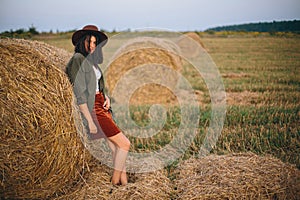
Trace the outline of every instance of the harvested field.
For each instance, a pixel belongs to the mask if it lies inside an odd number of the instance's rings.
[[[258,104],[259,102],[259,97],[262,96],[262,95],[257,92],[254,92],[245,91],[241,92],[227,92],[226,95],[226,99],[227,105],[237,105],[235,104],[242,105],[247,105]]]
[[[71,86],[64,72],[61,70],[65,65],[69,54],[61,50],[42,43],[23,40],[18,40],[0,39],[0,46],[1,55],[0,64],[1,69],[0,84],[0,106],[1,110],[0,135],[0,167],[1,173],[0,191],[1,197],[10,198],[43,199],[54,195],[58,195],[70,191],[74,185],[80,182],[90,157],[83,146],[74,123],[74,117],[79,120],[79,115],[73,101],[73,95]],[[82,127],[76,127],[83,133]]]

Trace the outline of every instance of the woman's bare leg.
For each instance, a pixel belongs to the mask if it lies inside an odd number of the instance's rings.
[[[108,145],[110,148],[112,152],[112,156],[113,166],[115,166],[116,150],[117,148],[114,143],[109,140],[107,140]],[[126,166],[125,166],[121,173],[120,180],[120,181],[122,185],[126,185],[128,183],[126,171]]]
[[[108,139],[107,140],[108,145],[112,152],[112,156],[113,166],[115,165],[115,161],[116,151],[117,148],[115,144]]]
[[[112,151],[112,156],[113,166],[115,166],[115,162],[116,154],[117,151],[116,151],[118,147],[116,147],[116,145],[112,142],[109,140],[107,140],[108,144],[108,145]],[[122,185],[126,185],[128,181],[127,182],[126,168],[125,166],[121,173],[120,180],[120,181]]]
[[[123,185],[127,184],[128,181],[127,180],[126,170],[125,164],[127,156],[130,146],[130,142],[126,136],[121,132],[116,135],[108,138],[111,142],[115,144],[117,148],[116,149],[114,165],[114,170],[112,178],[112,184],[116,185],[117,184],[121,183]]]

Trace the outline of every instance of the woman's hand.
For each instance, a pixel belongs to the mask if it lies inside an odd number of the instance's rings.
[[[94,122],[93,123],[93,119],[92,121],[88,123],[90,133],[92,134],[96,134],[97,132],[97,128]]]
[[[105,110],[109,110],[110,106],[110,101],[109,97],[105,95],[105,101],[103,105],[103,107]]]

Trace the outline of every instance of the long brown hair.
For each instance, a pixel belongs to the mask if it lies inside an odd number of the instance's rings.
[[[74,51],[76,53],[81,53],[83,56],[88,57],[88,61],[89,60],[94,64],[100,64],[103,62],[103,58],[102,47],[103,46],[99,45],[99,41],[100,41],[98,37],[91,34],[87,34],[81,38],[76,45]],[[88,50],[90,47],[90,42],[91,36],[94,36],[96,39],[96,43],[97,45],[95,51],[91,54],[86,50],[85,46],[85,42],[87,39],[88,43]]]

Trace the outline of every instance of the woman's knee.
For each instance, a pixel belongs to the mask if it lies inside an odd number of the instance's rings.
[[[129,151],[131,144],[128,138],[126,137],[125,136],[126,139],[124,143],[125,150]]]
[[[121,131],[120,133],[116,135],[109,138],[114,144],[116,144],[117,147],[123,150],[128,151],[130,149],[130,145],[131,145],[129,140]]]
[[[123,135],[123,139],[121,143],[120,144],[119,148],[120,148],[126,151],[129,151],[130,147],[131,144],[129,140],[126,136],[122,134]]]

